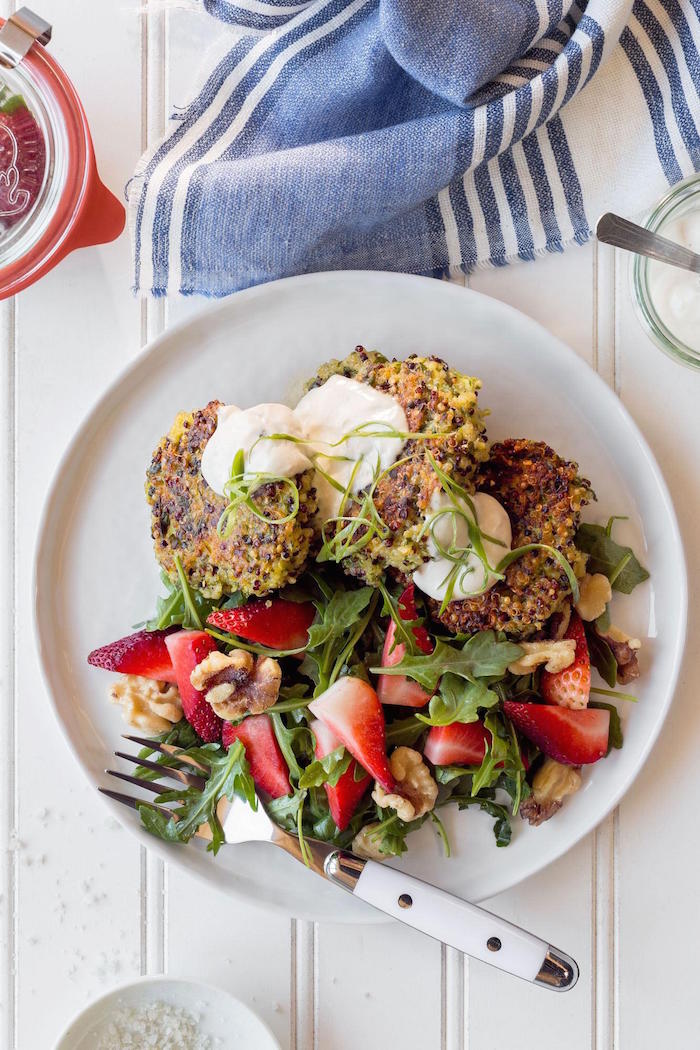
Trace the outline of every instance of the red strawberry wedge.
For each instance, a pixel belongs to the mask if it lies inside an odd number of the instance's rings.
[[[609,711],[602,709],[569,710],[565,708],[529,703],[506,701],[503,706],[504,712],[525,737],[535,743],[546,755],[563,764],[574,765],[590,764],[605,756],[608,747],[609,725],[610,716]]]
[[[364,774],[360,780],[355,780],[356,763],[353,759],[346,771],[340,778],[336,786],[324,784],[331,814],[336,825],[341,832],[347,828],[361,800],[371,783],[370,777]],[[317,718],[311,722],[310,727],[314,733],[316,740],[315,754],[317,759],[322,759],[341,746],[341,742],[327,726]]]
[[[389,792],[394,790],[395,782],[388,763],[386,752],[385,723],[382,707],[373,688],[360,679],[348,676],[341,678],[309,705],[309,711],[329,728],[362,767]]]
[[[279,650],[298,649],[304,648],[308,642],[308,630],[315,618],[315,608],[311,602],[298,603],[279,598],[264,600],[256,600],[234,609],[214,610],[207,619],[208,624],[248,640]]]
[[[245,751],[251,774],[258,790],[273,798],[284,796],[291,792],[287,766],[276,738],[271,720],[265,713],[245,718],[240,724],[225,722],[222,729],[222,742],[227,748],[236,740],[240,740],[245,747]]]
[[[380,701],[384,704],[417,708],[422,707],[430,700],[430,695],[416,682],[406,676],[392,675],[379,675],[377,691]],[[400,642],[395,644],[396,625],[393,619],[389,623],[382,655],[382,666],[389,667],[399,664],[405,655],[406,647]],[[410,584],[405,590],[399,600],[399,612],[402,619],[409,621],[417,619],[414,584]],[[419,649],[426,654],[432,652],[433,646],[427,631],[424,626],[414,626],[413,631]]]
[[[89,664],[106,670],[145,677],[171,683],[176,683],[176,676],[165,639],[170,632],[141,630],[92,651],[87,658]]]
[[[590,697],[591,677],[590,656],[583,623],[577,613],[572,611],[569,625],[564,637],[575,640],[576,644],[574,661],[565,669],[556,673],[542,671],[540,679],[540,691],[545,702],[576,710],[584,709],[587,705]]]
[[[166,643],[175,672],[178,689],[180,693],[185,718],[205,742],[214,742],[220,740],[222,722],[207,702],[204,694],[193,687],[190,680],[190,676],[195,667],[211,652],[216,649],[216,643],[209,635],[201,631],[179,631],[166,637]]]
[[[480,765],[485,755],[487,742],[490,742],[490,734],[483,724],[477,721],[469,724],[455,723],[444,726],[434,726],[429,731],[423,751],[426,758],[435,765]]]

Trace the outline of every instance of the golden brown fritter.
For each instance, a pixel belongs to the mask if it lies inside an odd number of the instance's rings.
[[[452,371],[441,359],[413,355],[402,361],[388,361],[380,355],[359,347],[343,361],[331,361],[320,370],[315,383],[324,382],[333,374],[341,374],[368,384],[394,397],[404,409],[410,433],[443,435],[435,440],[408,440],[396,465],[377,485],[374,501],[376,509],[390,531],[388,537],[374,536],[365,548],[342,562],[343,571],[375,584],[388,567],[409,574],[427,558],[427,538],[422,534],[425,515],[433,493],[441,484],[428,459],[428,451],[444,470],[470,491],[480,462],[487,456],[483,413],[478,409],[477,398],[481,380]],[[344,514],[358,514],[359,504],[346,505]]]
[[[592,496],[589,483],[579,477],[577,464],[563,460],[547,444],[521,439],[510,439],[492,446],[488,460],[483,466],[476,480],[477,489],[487,492],[500,501],[509,514],[513,533],[513,548],[533,543],[547,544],[559,550],[576,570],[581,557],[574,543],[582,508]],[[523,554],[506,569],[505,580],[474,599],[451,602],[440,620],[451,631],[469,634],[491,628],[504,631],[512,637],[526,637],[541,629],[552,614],[557,611],[570,591],[568,580],[560,564],[546,551],[536,550]],[[433,614],[437,616],[440,603],[429,600]]]
[[[285,525],[263,521],[244,506],[236,511],[233,532],[225,539],[217,534],[217,523],[228,502],[209,487],[201,474],[201,458],[205,445],[216,429],[219,402],[213,400],[202,410],[178,415],[168,435],[163,438],[156,449],[147,472],[146,493],[152,512],[151,527],[156,557],[171,579],[178,580],[174,557],[178,555],[189,584],[208,597],[215,599],[239,590],[248,595],[264,595],[295,581],[305,565],[313,532],[310,523],[317,506],[311,470],[294,478],[299,490],[299,514]],[[255,494],[256,505],[271,517],[281,517],[292,510],[291,494],[288,486],[276,482],[259,488]]]

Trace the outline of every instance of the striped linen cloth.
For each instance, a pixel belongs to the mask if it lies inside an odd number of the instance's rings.
[[[220,296],[257,283],[302,272],[347,268],[390,269],[443,276],[483,265],[502,265],[585,242],[603,209],[635,216],[670,186],[700,167],[700,0],[351,0],[204,0],[205,10],[239,29],[219,29],[227,44],[192,103],[173,115],[165,138],[143,158],[128,190],[136,291],[157,296],[174,292]]]

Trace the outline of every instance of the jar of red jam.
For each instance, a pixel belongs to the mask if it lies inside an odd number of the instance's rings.
[[[99,180],[90,133],[82,105],[69,78],[44,49],[51,37],[51,26],[27,8],[22,8],[5,22],[0,19],[0,299],[9,297],[37,280],[75,248],[112,241],[124,230],[125,208]]]

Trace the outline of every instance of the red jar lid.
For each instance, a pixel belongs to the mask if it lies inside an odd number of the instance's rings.
[[[26,8],[22,8],[7,22],[0,20],[0,227],[0,299],[7,298],[36,281],[75,248],[112,241],[122,232],[125,222],[125,208],[102,183],[98,176],[90,132],[82,105],[67,75],[45,50],[52,28]]]

